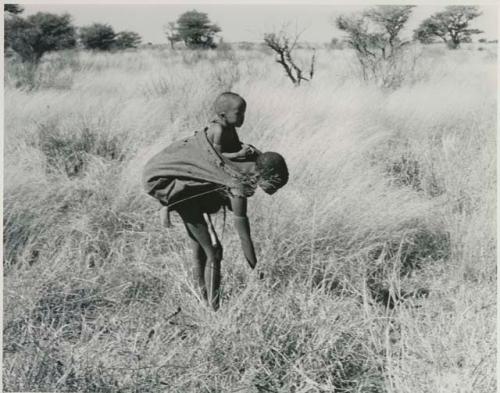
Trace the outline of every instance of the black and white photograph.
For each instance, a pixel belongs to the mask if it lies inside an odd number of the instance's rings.
[[[434,3],[206,1],[137,2],[35,1],[3,4],[3,231],[2,392],[160,393],[495,393],[497,389],[497,222],[498,2]]]

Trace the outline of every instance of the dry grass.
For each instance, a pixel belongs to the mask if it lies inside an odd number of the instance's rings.
[[[3,382],[5,391],[168,392],[495,392],[496,228],[496,54],[486,51],[425,49],[416,69],[397,91],[360,83],[348,51],[319,51],[316,79],[300,88],[293,88],[271,56],[255,50],[199,52],[149,50],[117,54],[61,53],[49,57],[39,70],[26,70],[11,62],[6,63],[4,215],[4,335]],[[292,177],[287,187],[271,198],[260,191],[250,202],[249,213],[264,279],[259,281],[246,265],[231,227],[225,229],[222,307],[216,314],[202,307],[192,292],[188,243],[179,220],[172,230],[159,227],[156,202],[142,193],[139,183],[142,162],[160,147],[205,125],[211,103],[216,94],[229,88],[242,94],[249,103],[246,122],[240,133],[242,140],[286,155]]]

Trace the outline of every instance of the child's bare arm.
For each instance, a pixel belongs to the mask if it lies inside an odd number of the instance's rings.
[[[262,152],[254,146],[250,144],[247,145],[242,143],[243,146],[248,146],[252,149],[252,153],[253,155],[257,155],[257,156],[262,154]]]
[[[243,197],[231,197],[231,205],[233,213],[234,224],[240,239],[244,255],[250,267],[254,269],[257,263],[257,260],[253,243],[251,238],[249,221],[246,213],[247,207],[247,199]]]
[[[226,153],[222,152],[221,154],[226,158],[230,159],[231,160],[243,160],[250,157],[254,154],[254,150],[248,145],[246,145],[242,144],[242,148],[237,152],[231,153]]]

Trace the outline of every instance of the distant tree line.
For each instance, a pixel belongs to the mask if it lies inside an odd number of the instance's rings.
[[[71,16],[67,14],[58,15],[40,12],[22,18],[23,7],[17,4],[4,4],[5,21],[4,19],[4,50],[10,49],[18,54],[22,61],[37,64],[45,53],[58,50],[75,48],[79,43],[84,49],[99,50],[120,50],[130,48],[137,48],[141,41],[140,35],[131,31],[123,31],[115,33],[111,25],[95,23],[89,26],[78,28],[73,25]]]
[[[5,50],[9,49],[18,54],[22,61],[37,64],[45,53],[65,49],[70,49],[79,46],[91,50],[119,50],[138,47],[142,40],[140,35],[132,31],[123,31],[116,33],[110,24],[95,23],[91,25],[78,28],[73,25],[71,16],[67,14],[58,15],[40,12],[26,17],[21,16],[24,10],[22,6],[17,4],[4,4],[5,20]],[[192,9],[180,15],[177,21],[168,23],[165,27],[165,34],[172,47],[178,42],[184,42],[185,46],[192,49],[212,49],[217,47],[214,40],[216,34],[221,31],[220,27],[210,21],[207,14]]]
[[[119,50],[139,47],[142,37],[134,31],[125,31],[117,32],[108,24],[95,23],[91,25],[78,28],[73,25],[71,16],[67,14],[58,15],[40,12],[23,18],[23,6],[16,4],[4,4],[5,17],[4,38],[5,48],[17,53],[24,62],[38,63],[45,52],[80,47],[92,50]],[[347,34],[345,41],[341,42],[334,38],[330,44],[330,48],[341,48],[345,43],[358,53],[362,62],[369,63],[378,58],[388,59],[393,57],[409,42],[401,40],[400,33],[411,13],[413,6],[381,6],[373,7],[355,16],[339,16],[335,22],[336,26]],[[471,36],[483,32],[469,27],[469,22],[482,14],[477,6],[448,6],[442,11],[436,13],[424,20],[414,32],[413,39],[425,44],[442,41],[451,49],[457,49],[461,43],[471,42]],[[210,49],[216,47],[215,37],[221,30],[217,24],[211,22],[206,13],[191,10],[181,14],[176,21],[167,23],[164,27],[165,36],[173,49],[178,41],[192,49]],[[282,50],[284,67],[292,71],[297,70],[291,54],[297,43],[297,37],[278,36],[267,33],[264,37],[264,44],[277,53]],[[305,76],[299,72],[296,80],[305,80]],[[314,72],[312,63],[309,76]]]

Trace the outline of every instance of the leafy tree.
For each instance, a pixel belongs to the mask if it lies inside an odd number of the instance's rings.
[[[4,19],[4,50],[9,48],[18,54],[23,62],[30,61],[35,63],[35,58],[32,43],[36,41],[36,31],[33,25],[28,23],[25,19],[15,16]]]
[[[184,12],[179,18],[178,17],[176,30],[181,40],[183,40],[188,47],[193,48],[215,48],[216,46],[213,39],[215,34],[221,31],[220,27],[211,23],[206,13],[199,12],[195,10]]]
[[[164,31],[168,41],[170,42],[171,48],[172,49],[174,49],[174,44],[182,40],[180,36],[177,31],[177,27],[175,23],[176,22],[168,22],[164,27]]]
[[[481,30],[469,28],[469,22],[482,14],[477,6],[447,6],[444,11],[439,12],[424,20],[414,32],[414,38],[423,43],[432,43],[437,39],[441,39],[447,44],[450,49],[457,49],[462,42],[471,42],[471,36],[474,34],[481,34]]]
[[[4,4],[4,12],[7,12],[13,15],[16,15],[21,13],[25,10],[24,9],[21,5],[15,4]]]
[[[85,49],[100,50],[108,50],[112,49],[115,43],[116,34],[111,26],[107,24],[94,23],[92,25],[80,28],[80,39]]]
[[[115,47],[119,49],[136,48],[139,46],[142,40],[140,35],[138,33],[130,31],[122,31],[117,34],[115,40],[115,44],[114,42]]]
[[[381,5],[371,8],[365,12],[365,16],[372,21],[380,26],[383,30],[381,40],[393,50],[397,47],[405,44],[408,42],[403,42],[399,37],[400,32],[408,20],[414,7],[411,5],[398,6],[386,5]]]
[[[71,18],[69,14],[57,15],[49,13],[43,13],[39,12],[24,19],[20,17],[14,17],[5,20],[5,44],[19,55],[24,62],[38,63],[44,53],[52,51],[76,47],[76,37],[75,28],[71,22]]]
[[[10,18],[17,18],[17,15],[23,12],[24,11],[23,7],[17,4],[4,4],[4,51],[6,51],[9,46],[9,41],[7,36],[9,32],[9,28],[13,29],[12,28],[12,23],[13,22],[8,22]],[[10,27],[8,24],[10,23]]]
[[[400,84],[404,77],[404,72],[401,68],[404,49],[410,42],[401,39],[399,35],[409,18],[414,7],[410,5],[398,6],[386,5],[372,7],[357,15],[349,17],[345,16],[340,16],[335,20],[337,28],[347,33],[346,42],[355,52],[360,66],[363,79],[368,80],[374,79],[379,81],[383,86],[394,87]]]
[[[403,6],[381,5],[369,9],[363,12],[360,17],[349,17],[341,16],[337,18],[336,23],[337,27],[348,34],[347,43],[361,55],[364,57],[375,57],[380,56],[385,59],[394,55],[397,50],[408,43],[408,41],[402,41],[399,37],[399,33],[406,23],[411,13],[414,6],[408,5]]]

